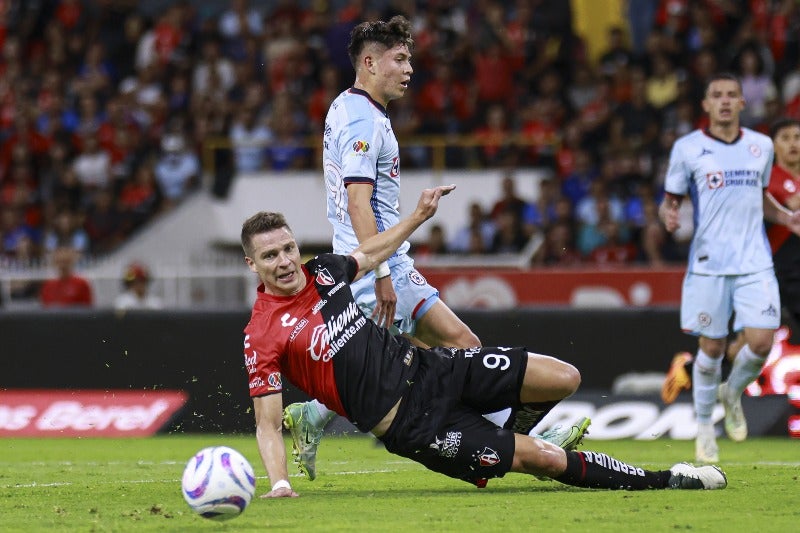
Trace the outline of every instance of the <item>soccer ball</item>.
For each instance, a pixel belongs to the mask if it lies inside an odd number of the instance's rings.
[[[239,452],[227,446],[215,446],[202,449],[188,461],[182,477],[182,490],[184,498],[192,509],[202,517],[217,520],[227,520],[235,517],[242,513],[249,503],[255,492],[255,476],[251,465]]]

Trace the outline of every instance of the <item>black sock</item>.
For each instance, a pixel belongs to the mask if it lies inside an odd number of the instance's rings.
[[[560,402],[556,401],[550,402],[539,402],[522,404],[518,409],[513,412],[505,426],[505,429],[510,429],[516,433],[526,435]]]
[[[581,487],[596,488],[639,490],[648,489],[661,489],[666,488],[671,474],[669,470],[661,471],[649,471],[620,461],[602,453],[588,451],[584,452],[566,451],[567,467],[564,473],[554,479],[565,484]]]

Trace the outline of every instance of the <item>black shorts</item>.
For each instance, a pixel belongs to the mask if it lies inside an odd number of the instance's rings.
[[[429,469],[458,479],[477,484],[479,480],[504,476],[511,468],[515,447],[513,432],[496,426],[481,415],[510,407],[519,408],[519,394],[527,365],[528,351],[524,348],[510,348],[485,347],[480,349],[437,349],[419,351],[420,364],[412,385],[403,397],[395,418],[388,430],[380,439],[385,444],[388,451],[421,463]]]

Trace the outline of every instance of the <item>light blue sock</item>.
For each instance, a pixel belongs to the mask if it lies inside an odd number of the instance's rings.
[[[727,380],[727,387],[732,399],[739,397],[744,392],[745,388],[757,378],[761,371],[766,359],[755,354],[750,348],[748,344],[744,344],[735,357],[730,374]]]
[[[710,424],[712,421],[713,410],[717,399],[717,389],[721,380],[721,369],[722,357],[712,358],[703,351],[699,347],[694,362],[692,376],[692,386],[694,405],[696,415],[698,423],[705,424]]]

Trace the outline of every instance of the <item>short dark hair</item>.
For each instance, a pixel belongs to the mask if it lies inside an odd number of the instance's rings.
[[[387,22],[383,21],[369,21],[360,23],[350,32],[350,40],[347,49],[352,65],[356,67],[359,56],[367,43],[379,43],[388,49],[400,45],[406,45],[410,52],[413,48],[414,42],[411,36],[411,23],[403,15],[396,15]]]
[[[255,235],[268,232],[285,227],[291,232],[289,227],[283,214],[279,213],[262,211],[257,213],[250,217],[243,223],[241,233],[241,241],[242,247],[246,255],[250,255],[252,247],[252,237]]]
[[[740,80],[735,74],[728,72],[723,72],[715,74],[708,79],[705,86],[703,94],[704,98],[705,98],[709,89],[711,84],[716,81],[725,80],[732,81],[736,82],[739,88],[740,94],[742,91],[742,85]]]
[[[800,127],[800,120],[792,118],[786,117],[782,117],[773,122],[770,127],[769,132],[771,138],[774,139],[778,134],[782,130],[786,128],[793,127]]]

